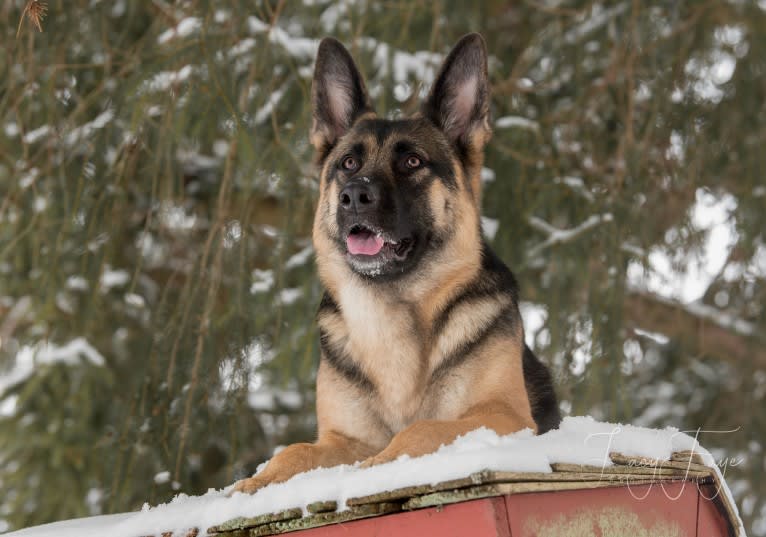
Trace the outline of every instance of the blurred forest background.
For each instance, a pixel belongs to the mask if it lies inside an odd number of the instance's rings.
[[[329,34],[344,40],[360,63],[379,111],[395,116],[413,111],[448,48],[465,32],[480,31],[487,39],[493,88],[494,131],[484,172],[485,233],[521,281],[528,340],[555,374],[563,412],[657,427],[702,428],[701,441],[719,458],[751,536],[766,535],[765,466],[766,400],[766,0],[629,1],[541,0],[483,2],[338,0],[271,1],[51,0],[41,33],[26,20],[16,36],[25,0],[0,0],[0,511],[0,531],[66,518],[127,510],[224,485],[254,470],[278,445],[312,438],[317,336],[313,318],[320,296],[309,237],[317,186],[307,139],[311,72],[318,39]]]

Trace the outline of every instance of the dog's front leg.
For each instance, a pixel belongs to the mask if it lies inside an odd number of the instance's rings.
[[[536,431],[536,426],[531,416],[523,417],[516,412],[502,404],[487,404],[472,409],[459,419],[455,420],[423,420],[416,422],[397,434],[385,449],[376,455],[367,459],[362,463],[362,467],[367,467],[392,461],[403,455],[417,457],[434,452],[441,446],[453,442],[458,436],[483,426],[493,430],[500,435],[508,434],[527,428]]]
[[[283,482],[295,475],[319,467],[329,467],[344,464],[351,464],[364,459],[374,453],[374,449],[360,441],[335,432],[329,432],[322,435],[316,443],[301,443],[289,445],[273,457],[262,471],[252,477],[241,480],[235,483],[232,493],[237,492],[252,493],[269,484]]]

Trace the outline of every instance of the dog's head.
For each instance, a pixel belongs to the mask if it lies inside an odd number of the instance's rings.
[[[489,98],[486,49],[483,39],[476,33],[461,39],[447,57],[420,112],[407,119],[388,120],[376,116],[359,71],[347,50],[335,39],[325,38],[319,46],[312,89],[313,121],[311,136],[321,170],[320,198],[314,225],[314,241],[322,274],[323,264],[343,265],[358,275],[374,281],[389,281],[402,277],[415,270],[427,270],[430,265],[450,262],[448,256],[461,256],[460,243],[480,243],[480,175],[484,146],[490,135],[488,118]]]

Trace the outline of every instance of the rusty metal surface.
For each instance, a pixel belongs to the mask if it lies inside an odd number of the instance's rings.
[[[506,497],[510,528],[514,537],[690,537],[696,536],[698,490],[695,483],[677,482],[669,484],[647,484],[606,489],[593,489],[585,491],[567,491],[550,494],[526,494]]]

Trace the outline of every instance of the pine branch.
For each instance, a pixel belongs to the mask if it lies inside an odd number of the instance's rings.
[[[39,32],[43,32],[41,22],[45,18],[47,11],[47,2],[36,0],[28,0],[20,18],[16,36],[18,39],[24,19],[26,18],[37,28]]]
[[[766,338],[750,322],[719,311],[707,305],[696,303],[684,304],[641,289],[631,288],[625,296],[624,310],[627,323],[639,328],[654,332],[659,332],[679,341],[694,354],[711,354],[735,363],[746,364],[750,368],[766,366]]]
[[[545,249],[555,245],[571,242],[586,232],[592,229],[602,222],[609,222],[613,220],[613,216],[610,212],[599,215],[592,215],[576,227],[568,229],[560,229],[553,226],[547,222],[535,216],[529,217],[528,222],[534,228],[548,235],[546,240],[530,249],[529,254],[529,258],[534,258]]]

